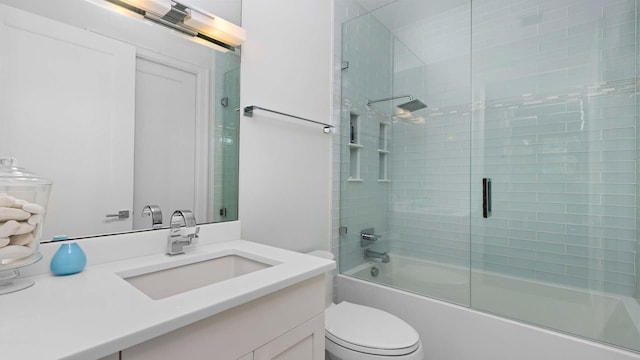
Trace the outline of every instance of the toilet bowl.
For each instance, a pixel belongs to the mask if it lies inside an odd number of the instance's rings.
[[[329,360],[380,360],[384,359],[403,360],[423,360],[423,350],[419,336],[415,329],[399,318],[382,310],[347,302],[343,302],[331,306],[325,310],[325,349]]]
[[[327,275],[327,294],[325,316],[325,344],[326,356],[328,360],[424,360],[423,348],[417,331],[403,320],[387,312],[375,308],[351,303],[344,301],[337,304],[333,304],[331,295],[333,290],[332,277]],[[315,251],[308,254],[333,260],[333,254],[326,251]]]

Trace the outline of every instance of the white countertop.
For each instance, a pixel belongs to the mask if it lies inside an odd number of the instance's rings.
[[[234,240],[208,245],[197,246],[186,249],[187,254],[170,257],[160,254],[111,262],[87,267],[79,274],[62,277],[46,274],[30,277],[36,284],[25,290],[0,296],[0,354],[0,358],[13,360],[26,359],[97,359],[179,328],[331,270],[336,266],[332,261],[242,240]],[[262,262],[276,264],[265,269],[163,299],[153,300],[121,278],[118,274],[140,268],[153,268],[169,262],[196,261],[233,253],[249,257]]]

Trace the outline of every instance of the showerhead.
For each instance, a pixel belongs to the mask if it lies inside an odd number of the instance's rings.
[[[368,101],[367,106],[369,106],[375,103],[387,101],[394,100],[402,98],[409,98],[410,101],[399,105],[397,107],[404,110],[409,112],[413,112],[427,107],[427,105],[423,103],[419,100],[415,99],[410,95],[403,95],[401,96],[397,96],[376,100]]]
[[[415,99],[408,102],[398,105],[397,107],[401,109],[405,110],[409,112],[414,112],[416,111],[427,107],[427,105],[423,103],[419,100]]]

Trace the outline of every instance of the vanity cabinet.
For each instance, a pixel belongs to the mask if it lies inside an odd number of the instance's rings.
[[[269,360],[273,359],[286,360],[324,360],[324,310],[325,274],[304,281],[202,320],[121,351],[121,360],[158,360],[183,358],[192,360],[205,359],[228,360]]]
[[[256,350],[253,354],[253,360],[276,360],[324,359],[324,315],[319,315],[311,319]]]
[[[98,359],[101,360],[120,360],[120,353],[118,352],[105,357]]]

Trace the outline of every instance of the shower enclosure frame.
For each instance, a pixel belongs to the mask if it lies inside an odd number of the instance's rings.
[[[468,224],[461,223],[457,225],[469,227],[468,261],[466,267],[469,279],[467,286],[469,292],[461,297],[467,297],[467,301],[447,299],[446,296],[427,294],[418,290],[386,283],[387,286],[397,287],[424,295],[455,303],[478,310],[554,330],[637,351],[640,350],[640,342],[637,339],[613,339],[605,333],[614,333],[613,326],[608,324],[625,324],[635,329],[636,332],[640,319],[636,309],[626,308],[624,304],[632,302],[637,305],[632,294],[629,294],[629,287],[616,287],[616,281],[628,283],[625,276],[618,280],[615,277],[617,273],[605,269],[604,266],[622,266],[611,263],[614,252],[606,253],[608,251],[604,244],[601,249],[593,247],[606,241],[614,243],[614,238],[604,236],[599,237],[600,243],[593,243],[594,233],[612,234],[614,230],[599,230],[596,225],[588,223],[581,227],[581,225],[568,222],[563,225],[568,232],[572,228],[587,232],[585,236],[589,242],[586,246],[568,242],[561,244],[566,256],[555,254],[554,251],[562,247],[555,246],[553,241],[548,240],[539,249],[527,249],[527,246],[536,247],[536,243],[516,237],[508,238],[504,241],[516,243],[524,247],[524,250],[530,250],[535,258],[515,257],[515,260],[510,260],[509,256],[501,258],[500,256],[486,249],[495,250],[499,244],[494,242],[503,237],[494,233],[496,231],[501,234],[501,231],[519,232],[528,236],[530,229],[522,228],[522,229],[501,228],[500,225],[492,225],[487,229],[484,228],[487,224],[512,222],[515,223],[517,220],[504,217],[505,211],[510,211],[515,214],[523,211],[515,208],[504,208],[505,202],[503,196],[499,192],[497,199],[494,199],[493,217],[483,217],[483,190],[486,186],[483,186],[482,179],[492,178],[495,198],[496,191],[504,191],[505,187],[525,187],[532,183],[522,182],[509,183],[504,181],[504,175],[485,171],[485,166],[495,167],[495,164],[485,164],[484,157],[479,157],[485,150],[483,141],[478,141],[495,130],[490,119],[484,118],[493,116],[492,111],[509,111],[510,104],[504,104],[504,97],[493,97],[489,88],[476,86],[480,79],[478,69],[488,65],[474,59],[474,51],[478,51],[478,39],[473,37],[473,29],[478,30],[481,24],[477,24],[472,19],[479,19],[479,15],[471,14],[480,8],[481,1],[470,2],[469,24],[469,33],[470,33],[468,70],[469,92],[466,111],[468,112],[469,126],[469,149],[468,150],[469,161],[469,198],[468,201],[470,209]],[[557,325],[553,319],[538,321],[535,317],[521,316],[527,309],[510,309],[509,311],[505,311],[504,304],[496,304],[496,299],[482,299],[482,291],[486,292],[491,288],[488,284],[495,283],[497,278],[491,278],[486,276],[496,274],[508,275],[500,280],[504,283],[500,287],[507,290],[519,289],[520,284],[504,285],[513,279],[520,279],[522,276],[531,276],[549,288],[538,287],[536,291],[549,291],[550,294],[557,290],[557,294],[550,295],[548,304],[541,300],[538,303],[546,306],[563,306],[558,299],[565,297],[572,298],[576,301],[591,303],[593,308],[584,311],[583,315],[576,314],[577,317],[597,317],[601,323],[596,324],[596,321],[587,325],[579,325],[585,327],[583,329],[572,329],[567,321],[557,318]],[[523,114],[528,111],[538,111],[536,116],[545,115],[538,110],[546,105],[553,107],[556,103],[564,101],[565,109],[571,109],[573,112],[581,113],[582,130],[585,128],[585,118],[587,125],[596,123],[597,118],[589,118],[590,114],[603,110],[597,107],[598,101],[624,102],[625,100],[620,100],[629,95],[633,99],[620,106],[626,106],[626,110],[633,108],[634,118],[637,116],[637,102],[633,95],[637,93],[637,73],[634,67],[631,81],[594,81],[586,84],[581,90],[586,91],[580,95],[564,89],[567,94],[558,94],[541,91],[535,94],[526,94],[516,99],[519,103],[517,105]],[[385,96],[363,96],[364,99],[359,99],[357,96],[345,96],[344,85],[341,96],[341,121],[343,125],[340,130],[341,138],[347,142],[341,145],[342,141],[336,141],[339,153],[358,153],[358,167],[366,166],[366,159],[362,158],[366,147],[358,148],[348,144],[349,127],[344,126],[344,123],[349,123],[351,118],[356,115],[361,125],[364,120],[363,115],[373,113],[373,116],[393,116],[391,104],[387,107],[373,109],[363,106],[363,101],[368,98],[377,99]],[[353,236],[365,225],[378,227],[378,221],[375,219],[354,226],[353,224],[346,224],[341,220],[346,212],[346,216],[356,217],[353,215],[364,208],[353,205],[353,195],[338,193],[340,208],[335,210],[340,213],[338,220],[340,228],[339,237],[343,238],[333,247],[340,251],[340,271],[348,275],[357,271],[352,271],[354,267],[348,263],[358,256],[353,254],[356,252],[349,246],[355,241],[348,236]],[[563,261],[574,261],[580,265],[582,260],[570,253],[566,253],[567,248],[572,251],[582,251],[583,248],[590,252],[585,254],[586,273],[581,272],[589,281],[585,282],[581,278],[575,278],[571,274],[580,271],[580,266],[572,265],[572,263],[562,263]],[[500,273],[499,261],[521,261],[532,266],[541,266],[539,270],[521,271],[520,274],[517,266],[510,265],[506,262],[502,268],[510,269],[516,273]],[[383,238],[379,244],[382,250],[390,250],[390,243],[396,235],[392,229],[390,229],[388,223],[381,228]],[[599,211],[598,205],[586,202],[584,215],[577,214],[570,219],[576,219],[571,221],[582,221],[581,218],[588,219],[583,221],[591,221],[594,217],[593,212]],[[361,186],[368,181],[359,175],[357,179],[342,179],[339,181],[341,192],[355,186]],[[606,12],[611,12],[614,4],[628,11],[620,1],[611,1],[608,4],[606,0],[600,1],[605,13],[602,18],[606,20]],[[589,197],[589,191],[597,191],[593,189],[599,189],[602,192],[606,185],[600,186],[586,180],[584,186],[577,182],[580,188],[585,188]],[[429,98],[425,99],[434,109],[429,109],[431,115],[439,112],[446,112]],[[556,219],[553,218],[554,211],[550,216],[543,213],[549,228],[556,229]],[[349,67],[340,72],[343,75],[359,63],[352,58],[343,57],[343,60],[348,61]],[[349,173],[348,167],[345,166],[345,157],[335,166],[340,166],[340,170],[335,173],[344,175]],[[523,26],[535,25],[536,21],[543,21],[543,17],[535,19],[524,17],[522,21]],[[553,274],[556,268],[563,269],[565,277],[545,278],[547,274]],[[560,198],[560,192],[545,191],[538,192],[554,201],[553,196]],[[604,159],[595,165],[587,165],[587,173],[593,171],[594,167],[607,167]],[[397,89],[394,83],[395,78],[392,78],[390,87],[393,90],[389,97],[390,100],[394,98],[393,94],[397,93],[396,90],[403,93],[408,92]],[[413,209],[424,210],[428,206],[414,202]],[[620,258],[625,270],[631,262],[626,257]],[[390,182],[380,183],[381,186],[393,186],[393,172],[391,172]],[[613,138],[618,144],[627,144],[626,138]],[[537,231],[545,236],[556,234],[554,231]],[[573,197],[572,189],[565,188],[567,197]],[[465,270],[465,263],[454,264],[456,268]],[[479,258],[491,258],[493,262],[478,262]],[[517,151],[522,149],[515,145],[510,146],[509,151]],[[626,154],[636,151],[634,162],[637,161],[637,145]],[[553,149],[553,142],[539,143]],[[429,213],[428,209],[425,216],[443,216],[437,213]],[[539,264],[534,263],[538,256],[545,256]],[[637,36],[630,40],[637,49]],[[580,241],[579,236],[569,237],[570,241]],[[389,202],[388,207],[394,206],[398,208],[401,204]],[[633,2],[633,14],[637,13],[637,3]],[[391,159],[396,153],[392,150],[386,155]],[[511,118],[505,119],[507,122],[519,119],[510,114]],[[602,139],[585,138],[591,143]],[[504,138],[514,139],[512,134],[506,134]],[[604,200],[608,193],[602,193],[599,196]],[[391,251],[391,263],[394,262],[394,251]],[[610,277],[606,279],[600,273],[604,274],[605,270]],[[367,265],[356,270],[365,272]],[[637,50],[635,50],[635,62],[637,64],[638,60]],[[634,133],[638,128],[636,125],[630,127]],[[616,149],[604,149],[612,154]],[[367,281],[382,282],[372,278],[367,279]],[[619,129],[612,126],[612,134]],[[363,13],[361,17],[370,16],[370,13]],[[627,247],[627,242],[617,241]],[[373,204],[382,204],[384,201],[373,202]],[[528,291],[518,290],[522,295]],[[599,51],[606,51],[606,48],[598,48]],[[632,206],[637,208],[637,199]],[[595,79],[595,76],[588,75],[591,80]],[[465,109],[454,109],[464,113]],[[631,223],[624,219],[624,225]],[[584,296],[577,293],[584,290]],[[374,264],[379,269],[382,264]],[[637,193],[638,183],[634,184]],[[617,186],[620,190],[626,186]],[[638,15],[633,20],[637,23]],[[601,29],[596,22],[596,29]],[[390,131],[396,123],[391,124]],[[598,215],[602,221],[602,217],[607,215]],[[564,238],[554,241],[565,241]],[[605,131],[605,126],[599,131]],[[582,166],[579,161],[576,166]],[[348,81],[352,85],[355,81]],[[492,141],[491,136],[486,139]],[[594,155],[585,155],[592,158]],[[614,90],[606,90],[615,87]],[[624,124],[618,127],[624,128]],[[635,232],[635,224],[632,229]],[[478,229],[484,229],[480,233]],[[607,259],[601,256],[609,256]],[[487,268],[487,264],[493,264]],[[357,174],[362,175],[362,171]],[[512,112],[518,111],[511,109]],[[372,204],[370,201],[369,209]],[[489,148],[489,151],[495,151]],[[599,85],[594,87],[593,84]]]

